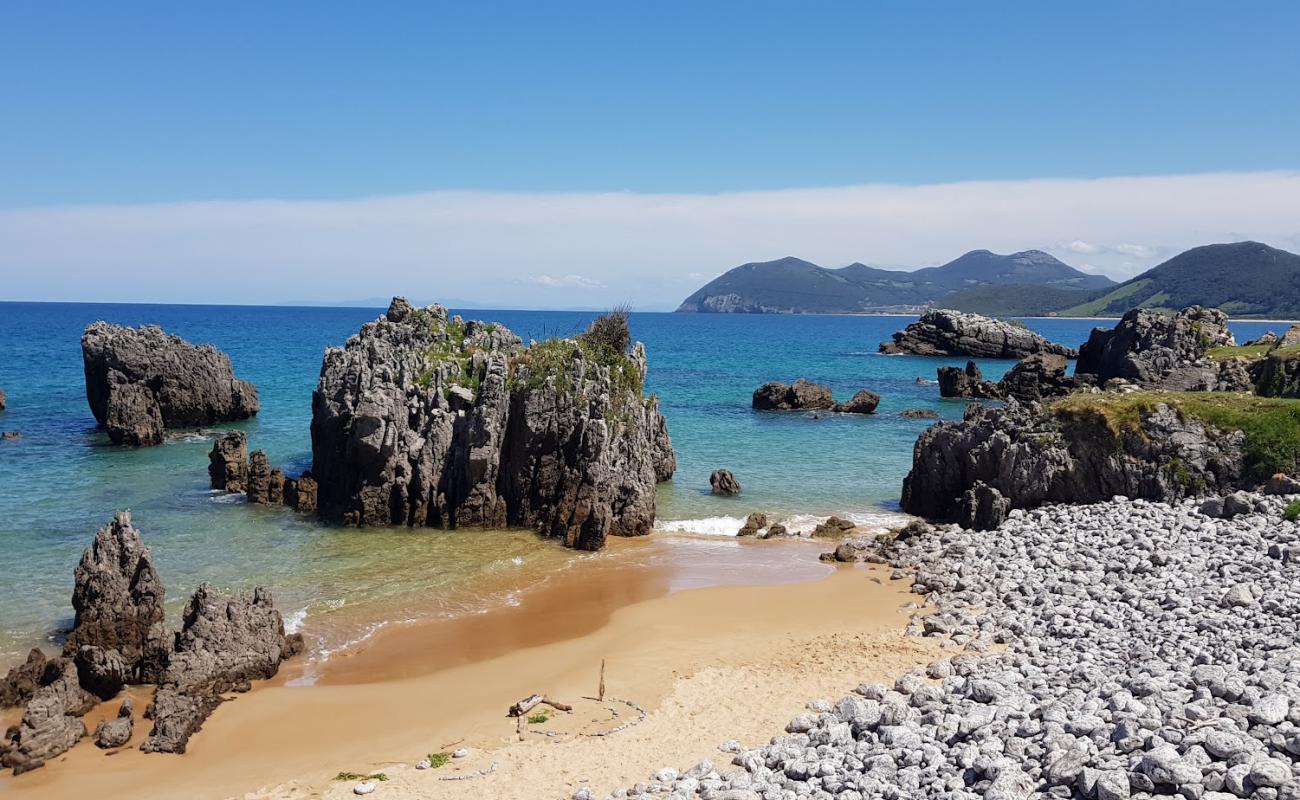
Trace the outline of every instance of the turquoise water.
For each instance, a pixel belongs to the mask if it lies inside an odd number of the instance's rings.
[[[154,553],[174,610],[201,579],[228,586],[270,585],[285,612],[317,621],[349,611],[351,623],[332,632],[334,640],[354,636],[368,608],[383,606],[386,613],[470,610],[484,598],[470,587],[490,586],[500,594],[518,590],[548,571],[582,558],[526,532],[357,531],[325,528],[285,510],[251,507],[208,492],[206,468],[210,439],[198,435],[139,450],[110,447],[85,402],[79,340],[85,324],[100,319],[128,325],[155,323],[194,342],[211,342],[230,354],[238,375],[258,385],[262,414],[238,426],[291,473],[310,466],[310,402],[324,346],[341,343],[379,309],[0,303],[0,388],[8,393],[10,410],[0,413],[0,429],[21,431],[23,439],[0,445],[0,663],[31,646],[50,641],[69,623],[72,570],[93,532],[119,508],[130,508]],[[646,343],[651,363],[647,389],[660,395],[680,464],[676,478],[659,490],[661,528],[734,533],[738,518],[753,510],[802,515],[853,514],[865,520],[894,509],[916,436],[930,422],[899,417],[907,408],[933,408],[946,418],[960,418],[965,403],[941,400],[932,381],[937,366],[965,361],[879,356],[875,347],[911,319],[894,317],[633,314],[632,334]],[[753,413],[748,406],[752,389],[769,380],[803,377],[830,385],[840,400],[866,386],[884,397],[876,416]],[[577,312],[473,311],[464,316],[502,322],[527,339],[572,334],[583,329],[593,314]],[[1030,319],[1026,323],[1058,342],[1082,343],[1095,321]],[[745,487],[739,498],[713,498],[708,491],[708,474],[717,467],[731,468]],[[1280,325],[1234,323],[1236,335],[1250,337]],[[985,374],[995,380],[1012,362],[986,361]]]

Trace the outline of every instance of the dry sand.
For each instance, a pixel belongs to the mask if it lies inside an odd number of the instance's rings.
[[[818,566],[814,547],[750,542],[745,557],[789,559],[791,576],[830,575],[785,585],[728,586],[667,592],[681,584],[682,565],[671,558],[639,559],[631,566],[616,559],[567,570],[513,606],[462,619],[433,621],[385,631],[361,649],[327,663],[315,687],[284,685],[302,674],[302,665],[288,667],[280,677],[218,708],[183,756],[147,755],[137,749],[149,723],[140,719],[129,747],[106,756],[86,741],[44,769],[0,782],[0,795],[49,798],[349,798],[355,781],[333,781],[336,772],[385,773],[374,798],[567,798],[583,784],[603,792],[644,780],[659,766],[688,767],[705,758],[727,764],[717,744],[731,737],[750,744],[765,742],[815,696],[833,700],[865,680],[887,680],[938,655],[933,643],[903,635],[904,606],[914,600],[903,581],[891,582],[880,568]],[[522,743],[505,712],[510,704],[536,691],[575,705],[573,713],[557,713],[544,724],[526,725]],[[464,747],[471,754],[434,770],[416,771],[412,765],[428,753]],[[645,721],[608,737],[588,736],[640,716],[613,698],[635,701],[650,711]],[[582,698],[596,694],[601,659],[606,660],[606,703]],[[468,781],[443,780],[491,769],[496,771]],[[669,541],[644,546],[674,548]]]

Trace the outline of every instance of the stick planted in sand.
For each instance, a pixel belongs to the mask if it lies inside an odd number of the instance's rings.
[[[600,677],[598,689],[598,701],[604,702],[605,692],[605,670],[606,660],[602,658],[600,673]]]

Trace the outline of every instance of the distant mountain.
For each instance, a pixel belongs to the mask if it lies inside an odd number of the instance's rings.
[[[909,271],[887,270],[858,263],[832,270],[794,257],[739,266],[713,280],[686,299],[677,310],[681,312],[714,313],[859,313],[913,308],[935,304],[955,292],[983,286],[1043,286],[1069,290],[1102,290],[1115,285],[1108,277],[1082,273],[1042,251],[1032,250],[1006,255],[976,249],[945,265]]]
[[[1257,242],[1206,245],[1188,250],[1107,291],[1095,292],[1086,298],[1064,303],[1057,310],[1061,316],[1117,316],[1134,307],[1179,309],[1192,305],[1220,308],[1233,317],[1300,318],[1300,256]]]

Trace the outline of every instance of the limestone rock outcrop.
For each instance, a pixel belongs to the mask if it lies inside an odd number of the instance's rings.
[[[244,491],[248,468],[247,435],[242,431],[230,431],[216,438],[209,456],[210,463],[208,468],[211,488],[235,493]]]
[[[37,688],[25,709],[20,722],[4,752],[3,765],[20,774],[43,766],[47,761],[69,751],[88,731],[80,718],[95,705],[97,699],[81,688],[75,667],[66,659],[58,659],[47,675],[49,681]]]
[[[880,395],[862,388],[846,404],[834,401],[829,387],[798,378],[791,385],[775,380],[755,389],[751,401],[752,409],[759,410],[786,411],[791,410],[823,410],[841,413],[868,414],[874,413],[880,401]]]
[[[141,747],[146,752],[184,753],[190,738],[222,701],[222,693],[248,690],[251,681],[274,677],[283,661],[301,652],[301,635],[286,635],[281,614],[275,610],[270,592],[260,587],[250,593],[228,595],[205,583],[196,590],[184,612],[181,630],[177,634],[150,713],[154,725]]]
[[[901,505],[905,512],[932,519],[955,520],[963,516],[964,494],[981,482],[1000,493],[1012,508],[1029,508],[1048,502],[1092,503],[1120,496],[1168,502],[1190,496],[1220,493],[1250,484],[1244,433],[1219,430],[1162,403],[1138,412],[1136,428],[1116,430],[1103,414],[1019,404],[1012,398],[1001,409],[970,405],[962,422],[941,422],[922,432],[914,448],[912,469],[904,480]]]
[[[74,626],[65,643],[64,655],[77,658],[95,668],[94,691],[106,693],[113,674],[118,673],[129,683],[152,682],[161,670],[166,657],[166,642],[163,607],[165,591],[154,567],[150,550],[143,544],[139,531],[132,526],[129,512],[117,512],[111,523],[98,531],[92,544],[84,553],[74,573],[75,584],[72,602],[75,611]],[[85,654],[80,653],[83,647],[96,648]]]
[[[1000,396],[996,383],[985,380],[979,366],[973,361],[968,361],[965,368],[946,366],[937,368],[937,379],[941,397],[950,398],[992,399]]]
[[[555,339],[527,345],[503,326],[451,317],[441,305],[418,309],[396,297],[385,315],[366,325],[343,346],[327,349],[312,405],[313,476],[322,517],[348,525],[398,525],[448,527],[530,527],[579,549],[598,550],[609,535],[647,534],[654,520],[655,486],[675,472],[675,456],[656,397],[642,395],[647,356],[641,343],[630,345],[625,316],[600,317],[587,332],[571,339]]]
[[[39,648],[33,648],[24,662],[10,669],[3,680],[0,680],[0,709],[20,706],[28,702],[39,687],[53,680],[52,670],[61,668],[57,660],[47,658]]]
[[[879,349],[881,353],[932,356],[961,356],[979,358],[1022,358],[1033,353],[1049,353],[1072,358],[1077,354],[1074,349],[1050,342],[1040,335],[1021,325],[975,314],[951,310],[935,309],[925,312],[918,321],[910,324],[903,330],[893,334],[892,341],[881,343]]]
[[[88,326],[81,339],[87,398],[93,414],[115,444],[154,445],[162,442],[166,428],[192,427],[239,420],[255,415],[260,408],[256,390],[250,383],[235,378],[229,357],[211,345],[194,345],[153,325],[133,329],[98,321]]]
[[[1113,329],[1095,328],[1080,351],[1075,371],[1078,376],[1089,376],[1100,385],[1116,379],[1144,387],[1180,391],[1251,391],[1251,381],[1243,365],[1235,360],[1216,362],[1206,357],[1208,350],[1214,347],[1235,345],[1235,341],[1227,326],[1228,315],[1219,310],[1192,306],[1172,316],[1148,309],[1134,309],[1125,314]]]
[[[126,683],[160,683],[149,713],[156,723],[142,750],[183,753],[187,741],[222,700],[223,692],[248,690],[250,681],[274,676],[283,660],[298,654],[304,645],[300,634],[288,635],[266,589],[229,596],[203,583],[188,604],[180,631],[169,635],[164,626],[163,590],[149,554],[127,512],[118,512],[112,523],[99,531],[76,569],[73,602],[77,614],[62,657],[49,658],[36,649],[0,683],[0,706],[27,704],[21,720],[0,742],[0,763],[18,773],[34,769],[71,748],[88,732],[80,717],[100,702],[115,696]],[[101,723],[94,732],[97,745],[108,748],[123,746],[130,740],[133,724],[130,698],[123,702],[117,718]]]
[[[307,513],[314,513],[317,509],[317,484],[309,471],[296,478],[286,477],[282,469],[270,467],[269,460],[263,450],[247,451],[247,435],[241,431],[231,431],[216,439],[209,454],[210,488],[231,492],[245,492],[248,502],[253,504],[282,505]]]
[[[712,494],[722,496],[732,496],[740,494],[742,490],[741,485],[732,473],[726,469],[719,469],[710,474],[710,485]]]

